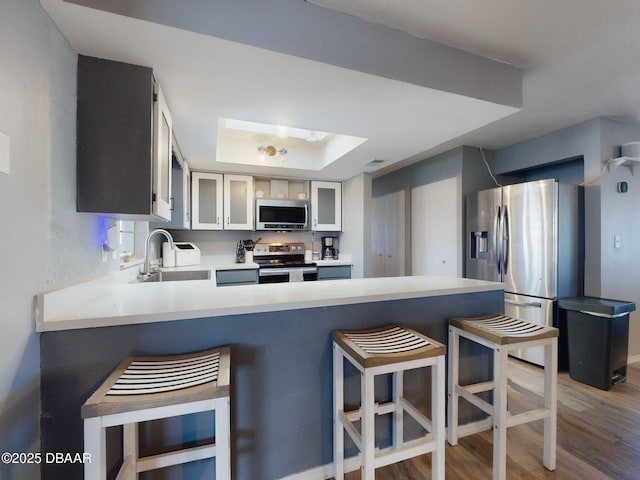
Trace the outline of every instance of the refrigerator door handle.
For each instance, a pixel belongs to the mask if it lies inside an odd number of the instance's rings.
[[[493,253],[497,268],[498,275],[501,275],[501,249],[500,247],[502,242],[501,239],[501,233],[500,229],[501,221],[501,208],[502,207],[498,206],[494,224],[493,235]]]
[[[517,306],[529,307],[542,308],[542,303],[540,302],[524,302],[513,300],[505,299],[505,303]]]
[[[507,272],[509,261],[509,236],[510,230],[508,210],[506,204],[503,208],[502,229],[502,261],[503,263],[502,270],[505,275]]]

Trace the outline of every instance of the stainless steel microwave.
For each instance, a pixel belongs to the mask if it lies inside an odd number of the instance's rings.
[[[256,221],[255,230],[292,231],[304,231],[309,229],[309,202],[306,200],[263,199],[256,199]]]

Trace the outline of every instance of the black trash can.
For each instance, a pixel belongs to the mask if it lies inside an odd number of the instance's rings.
[[[558,308],[566,310],[569,374],[572,379],[603,390],[609,390],[612,385],[626,380],[628,348],[629,313],[636,309],[635,303],[631,302],[593,297],[573,297],[558,300]]]

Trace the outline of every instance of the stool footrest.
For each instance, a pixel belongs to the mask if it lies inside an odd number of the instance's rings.
[[[400,397],[399,401],[402,407],[403,411],[410,415],[421,427],[430,432],[433,428],[431,420],[419,411],[416,407],[403,397]],[[347,412],[341,412],[341,417],[346,428],[353,427],[352,423],[361,419],[361,407]],[[374,413],[377,415],[391,414],[395,412],[397,406],[392,402],[387,402],[383,404],[376,402],[374,409]],[[357,431],[354,426],[354,431],[357,432]],[[352,424],[349,426],[346,423]]]
[[[464,424],[458,426],[458,433],[457,437],[460,438],[468,436],[477,433],[492,429],[493,425],[493,420],[491,417],[487,417],[487,418],[480,420]]]
[[[135,468],[133,461],[133,458],[130,454],[123,459],[123,463],[117,475],[116,480],[126,480],[131,478],[135,478],[136,473]]]
[[[430,432],[433,431],[433,426],[431,420],[420,412],[417,408],[403,397],[401,397],[400,401],[402,405],[404,411],[410,415],[421,427]]]
[[[515,426],[530,422],[547,418],[551,415],[551,410],[548,408],[541,408],[533,410],[514,415],[509,415],[507,418],[507,427]]]
[[[195,447],[144,457],[138,458],[138,472],[143,472],[204,459],[208,458],[212,458],[216,456],[216,447],[214,443],[201,446]]]
[[[469,391],[465,386],[455,385],[454,388],[455,394],[459,395],[469,402],[489,415],[493,415],[493,405],[477,396],[476,394]]]
[[[404,443],[402,447],[394,449],[391,447],[377,450],[375,460],[375,468],[378,468],[393,464],[404,460],[435,451],[437,447],[437,444],[430,433],[426,435]]]
[[[338,417],[345,430],[356,446],[362,452],[362,446],[361,435],[354,425],[350,419],[350,416],[353,415],[353,411],[348,414],[343,411],[338,411]],[[359,414],[356,418],[357,419],[361,418]]]
[[[374,405],[374,414],[378,415],[392,414],[395,410],[395,404],[392,402],[388,402],[381,404],[377,401]],[[350,422],[354,422],[360,420],[362,415],[361,414],[362,409],[358,407],[357,409],[351,410],[347,412],[344,412],[345,416]]]

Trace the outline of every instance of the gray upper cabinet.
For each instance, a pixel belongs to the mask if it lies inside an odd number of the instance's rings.
[[[342,184],[337,182],[311,181],[311,201],[312,221],[311,228],[315,231],[342,231]]]
[[[151,68],[80,55],[78,59],[77,134],[77,211],[115,215],[122,218],[144,220],[169,220],[171,216],[172,126],[171,117],[161,90],[154,78]]]

